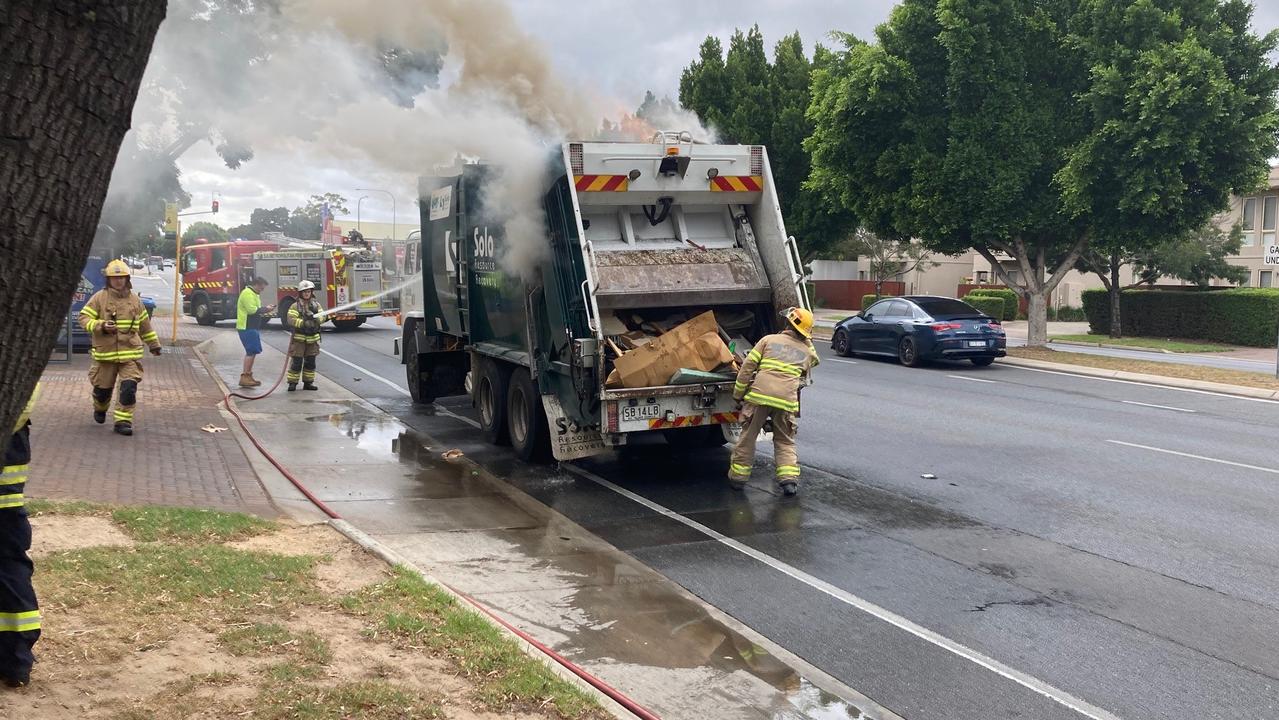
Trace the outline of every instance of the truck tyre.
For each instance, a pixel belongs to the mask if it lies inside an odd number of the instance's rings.
[[[434,402],[436,398],[431,391],[430,376],[425,372],[423,360],[424,354],[418,353],[416,334],[411,326],[406,333],[404,352],[406,368],[406,382],[413,402],[417,404],[429,404]]]
[[[518,367],[513,372],[510,378],[507,399],[508,432],[513,449],[521,460],[539,462],[545,461],[550,455],[550,441],[548,424],[539,392],[526,368]]]
[[[288,324],[287,317],[289,309],[296,301],[291,297],[287,297],[280,301],[277,308],[277,315],[280,321],[282,329],[292,332]]]
[[[726,443],[727,439],[719,424],[693,428],[663,430],[663,435],[668,445],[681,449],[691,449],[720,447]]]
[[[198,324],[202,326],[213,326],[216,321],[213,316],[212,311],[207,298],[203,296],[200,296],[195,299],[193,308],[192,310]]]
[[[510,371],[505,364],[486,357],[480,361],[480,370],[475,385],[473,397],[481,427],[482,437],[491,444],[508,445],[510,441],[507,419],[506,404]]]
[[[365,318],[361,317],[353,320],[334,320],[333,323],[336,330],[340,332],[345,332],[355,330],[365,323]]]

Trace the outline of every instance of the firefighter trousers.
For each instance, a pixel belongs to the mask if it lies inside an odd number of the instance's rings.
[[[316,361],[317,355],[311,354],[304,357],[295,355],[290,356],[290,365],[287,375],[287,382],[290,384],[295,384],[301,379],[304,383],[313,384],[316,376]]]
[[[763,428],[767,419],[772,417],[776,482],[798,482],[800,473],[796,449],[797,421],[794,413],[747,403],[743,407],[743,431],[732,452],[728,477],[731,482],[743,483],[749,480],[754,459],[757,437]]]
[[[89,377],[93,387],[92,393],[95,412],[105,412],[109,409],[113,393],[118,382],[119,391],[114,418],[115,422],[133,423],[137,389],[143,377],[142,362],[135,360],[122,362],[104,362],[94,361],[89,372]]]
[[[29,424],[12,434],[5,449],[3,472],[0,476],[0,679],[25,680],[35,660],[32,650],[40,635],[41,618],[32,581],[33,564],[28,554],[31,544],[31,527],[24,504],[23,493],[30,459]]]

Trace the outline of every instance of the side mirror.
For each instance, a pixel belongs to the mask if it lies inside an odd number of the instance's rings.
[[[867,313],[859,313],[859,316],[864,320],[868,322],[872,322],[874,317],[873,314]]]

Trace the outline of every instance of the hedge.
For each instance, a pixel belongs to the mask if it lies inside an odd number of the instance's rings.
[[[1131,290],[1121,293],[1122,330],[1125,336],[1191,339],[1260,347],[1274,347],[1279,326],[1279,289],[1259,288],[1240,288],[1213,292],[1187,291]],[[1098,334],[1110,334],[1110,304],[1106,290],[1085,290],[1082,296],[1091,332]]]
[[[1006,288],[1002,289],[996,288],[975,288],[969,291],[966,297],[975,296],[988,296],[999,297],[1003,299],[1005,303],[1005,307],[1003,319],[1010,320],[1017,320],[1020,308],[1020,300],[1015,291]]]
[[[1048,320],[1053,321],[1058,321],[1079,322],[1086,321],[1088,317],[1083,308],[1078,308],[1067,306],[1063,306],[1059,308],[1049,307],[1047,311]]]
[[[862,298],[861,308],[863,311],[869,308],[870,305],[877,301],[876,295],[872,293],[863,295]],[[893,295],[885,294],[878,297],[879,301],[886,298],[894,297]]]
[[[970,294],[961,299],[966,303],[983,313],[997,320],[1003,321],[1007,307],[1005,301],[1002,297],[987,295]]]

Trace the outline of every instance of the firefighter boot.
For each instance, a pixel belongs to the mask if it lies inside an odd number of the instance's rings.
[[[297,382],[290,382],[287,386],[287,391],[290,392],[296,391],[297,387]]]
[[[94,407],[94,421],[99,424],[104,424],[106,420],[106,414],[110,404],[112,393],[112,388],[97,388],[95,387],[92,392]]]
[[[303,386],[303,390],[312,391],[318,391],[318,387],[314,383],[310,382],[304,382]]]
[[[791,482],[786,482],[781,484],[781,488],[785,497],[794,497],[798,492],[798,488],[797,483]]]
[[[133,432],[132,423],[127,421],[117,421],[114,425],[114,432],[124,436],[132,436]]]
[[[2,680],[5,685],[10,688],[19,688],[24,687],[30,684],[30,672],[22,671],[14,675],[3,675]]]
[[[106,411],[102,410],[95,410],[93,415],[94,419],[97,424],[104,424],[106,419]]]

